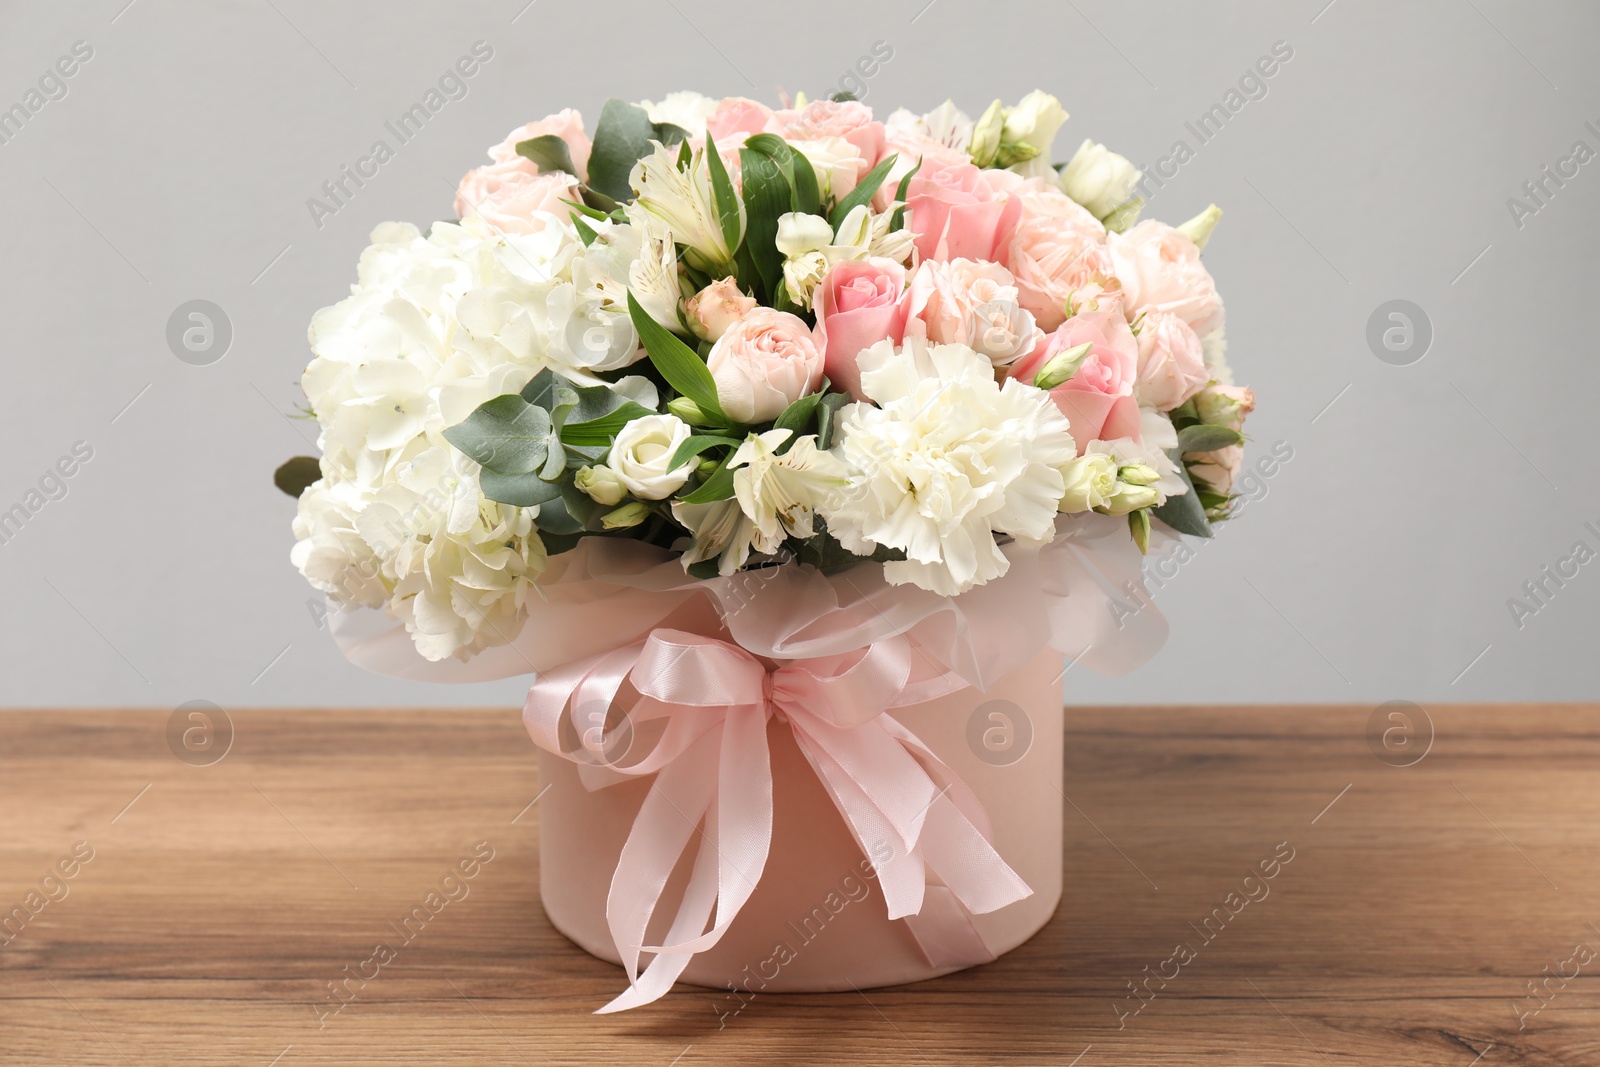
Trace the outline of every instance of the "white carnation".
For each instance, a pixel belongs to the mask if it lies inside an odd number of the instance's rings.
[[[950,597],[1004,574],[1009,565],[996,540],[996,532],[1039,544],[1049,540],[1065,485],[1059,469],[1077,455],[1067,422],[1046,394],[1011,378],[997,385],[990,361],[963,344],[927,345],[912,339],[899,353],[885,340],[860,354],[862,391],[877,404],[855,403],[842,410],[838,451],[848,470],[849,485],[823,512],[830,531],[849,550],[865,556],[882,547],[904,551],[907,559],[885,564],[885,577],[893,584],[911,583]]]

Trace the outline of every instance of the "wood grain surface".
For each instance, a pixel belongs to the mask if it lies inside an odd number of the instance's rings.
[[[0,1064],[144,1065],[475,1064],[1004,1064],[1104,1065],[1369,1064],[1449,1067],[1600,1064],[1600,706],[1435,707],[1400,721],[1370,707],[1078,709],[1068,714],[1066,894],[1054,921],[1034,940],[990,966],[913,986],[837,995],[761,995],[740,1006],[726,993],[681,987],[660,1003],[614,1017],[589,1014],[621,988],[620,972],[569,945],[544,919],[537,897],[538,784],[532,747],[513,711],[234,711],[228,751],[208,766],[182,762],[169,744],[169,711],[0,712],[0,918],[31,901],[39,910],[23,928],[0,930]],[[474,875],[402,943],[395,930],[462,859],[478,857]],[[374,974],[336,1015],[329,986],[355,971]],[[371,962],[376,942],[400,946],[380,966]],[[1260,862],[1293,855],[1262,881]]]

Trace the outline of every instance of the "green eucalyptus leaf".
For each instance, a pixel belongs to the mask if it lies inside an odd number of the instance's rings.
[[[1153,517],[1158,519],[1177,532],[1207,538],[1213,537],[1213,529],[1205,513],[1205,508],[1182,460],[1180,451],[1174,449],[1166,453],[1177,465],[1180,476],[1189,487],[1189,492],[1176,496],[1168,496],[1163,504],[1150,510]]]
[[[791,438],[780,451],[785,451],[811,425],[817,409],[825,394],[820,391],[800,398],[788,405],[779,415],[774,423],[774,429],[782,429],[791,431]]]
[[[312,484],[321,478],[320,462],[316,457],[298,456],[290,459],[277,468],[274,474],[274,485],[284,493],[297,498]]]
[[[516,143],[515,150],[518,155],[535,163],[541,173],[564,172],[575,176],[582,180],[585,175],[579,174],[571,158],[570,149],[566,141],[557,135],[548,134]]]
[[[604,414],[577,422],[570,419],[562,425],[561,436],[563,444],[569,446],[608,448],[619,431],[629,422],[656,413],[634,402],[622,398],[611,390],[600,387],[605,392],[623,402]]]
[[[1187,427],[1178,433],[1178,452],[1183,453],[1209,452],[1242,443],[1243,437],[1239,432],[1228,427],[1199,423]]]
[[[485,497],[501,503],[519,507],[530,507],[542,504],[559,496],[562,488],[558,483],[544,480],[534,473],[518,474],[501,474],[484,468],[479,475],[480,489]]]
[[[634,194],[628,177],[638,160],[653,151],[650,141],[658,137],[659,131],[642,108],[615,98],[606,101],[595,129],[588,166],[588,186],[616,202],[630,201]]]
[[[847,393],[830,393],[823,396],[816,409],[817,421],[817,448],[827,450],[832,446],[837,428],[839,410],[853,401]]]
[[[443,435],[454,446],[488,470],[498,474],[518,475],[531,473],[547,462],[552,445],[552,424],[549,412],[516,394],[506,394],[485,402],[462,422],[445,430]]]

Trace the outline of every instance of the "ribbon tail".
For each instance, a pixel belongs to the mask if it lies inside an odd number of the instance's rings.
[[[713,730],[669,766],[659,771],[624,843],[608,894],[606,912],[608,926],[631,985],[638,983],[638,964],[648,926],[672,872],[713,802],[717,779],[715,764],[719,731]],[[688,903],[701,882],[693,878],[684,902]],[[697,858],[696,873],[700,873],[701,858]]]
[[[904,917],[908,928],[930,966],[937,968],[959,968],[991,962],[997,958],[972,922],[972,915],[946,886],[929,884],[926,889],[923,907],[920,913]]]

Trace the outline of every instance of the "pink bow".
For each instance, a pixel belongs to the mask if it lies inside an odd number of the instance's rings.
[[[929,962],[956,966],[994,959],[969,920],[1029,896],[1033,892],[992,847],[985,814],[971,790],[887,710],[926,701],[966,685],[957,676],[936,667],[904,635],[885,639],[848,654],[782,662],[773,669],[737,645],[694,633],[659,628],[640,641],[542,675],[530,689],[524,720],[536,744],[572,760],[625,775],[656,775],[621,853],[607,899],[607,922],[631,985],[598,1012],[622,1011],[663,997],[696,953],[715,946],[748,900],[767,863],[773,824],[773,793],[766,720],[775,713],[786,721],[866,856],[891,854],[876,870],[891,919],[905,918]],[[705,840],[663,945],[645,946],[646,931],[669,876],[703,822]],[[610,762],[605,726],[626,680],[639,695],[624,717],[636,740],[647,734],[654,741],[642,757],[625,764]],[[638,961],[645,950],[656,954],[641,975]]]

